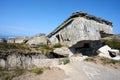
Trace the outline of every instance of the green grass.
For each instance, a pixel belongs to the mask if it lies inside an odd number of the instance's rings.
[[[43,73],[43,69],[41,68],[35,68],[29,71],[35,73],[38,75]]]
[[[41,52],[45,54],[48,54],[54,49],[48,45],[44,44],[40,44],[35,46],[37,47],[34,49],[38,50],[42,51]]]
[[[120,63],[120,61],[119,60],[115,60],[103,57],[102,56],[100,60],[104,63],[102,64],[113,64]]]
[[[53,48],[61,48],[63,45],[60,43],[55,43],[57,44],[53,45]]]
[[[12,49],[26,50],[31,51],[33,48],[32,48],[27,44],[23,43],[19,44],[13,43],[0,43],[0,49],[6,51]],[[51,53],[50,52],[54,49],[48,45],[42,44],[38,44],[40,45],[34,45],[35,47],[34,48],[36,51],[40,51],[45,54]]]
[[[93,57],[89,57],[84,60],[87,61],[88,61],[96,63],[101,63],[105,65],[110,64],[118,64],[116,63],[120,64],[120,60],[115,60],[104,57],[99,56],[95,56]]]
[[[43,44],[39,44],[35,46],[38,48],[42,48],[47,49],[52,49],[48,46],[50,45]]]
[[[107,45],[114,49],[119,49],[120,51],[120,40],[116,39],[104,39],[106,40],[102,40],[103,44]]]
[[[13,69],[9,70],[10,69],[4,69],[0,67],[0,80],[11,80],[15,77],[17,77],[23,74],[24,73],[28,72],[37,73],[35,74],[39,75],[43,73],[43,69],[41,68],[35,68],[30,70],[26,69],[22,69],[17,67]]]
[[[24,69],[16,68],[12,70],[4,69],[0,68],[0,80],[11,80],[15,77],[17,77],[21,75],[27,71]]]
[[[89,57],[87,58],[83,61],[88,61],[96,63],[96,61],[95,57]]]
[[[6,50],[13,49],[24,49],[29,50],[29,48],[27,44],[22,44],[24,43],[19,44],[13,43],[0,43],[0,49]]]

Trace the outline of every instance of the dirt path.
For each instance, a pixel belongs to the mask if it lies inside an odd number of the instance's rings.
[[[68,77],[67,76],[62,69],[55,67],[53,67],[53,68],[45,70],[42,74],[38,75],[38,74],[28,72],[20,76],[13,79],[14,80],[64,80]]]
[[[67,76],[68,75],[69,76],[69,80],[120,80],[120,75],[119,77],[120,73],[120,70],[119,70],[105,66],[100,65],[92,63],[85,62],[81,61],[82,62],[76,62],[68,64],[64,66],[60,66],[60,68],[64,70]]]
[[[27,73],[22,75],[18,77],[13,79],[14,80],[120,80],[120,70],[115,69],[110,67],[105,66],[92,63],[88,62],[81,61],[77,61],[77,62],[70,63],[66,65],[61,65],[54,67],[50,69],[45,70],[43,74],[39,75],[37,75],[34,73]]]

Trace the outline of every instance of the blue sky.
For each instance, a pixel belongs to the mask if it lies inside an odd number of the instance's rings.
[[[68,17],[74,12],[77,11],[83,11],[91,14],[113,22],[113,27],[115,35],[120,33],[120,0],[0,0],[0,35],[9,36],[30,36],[34,35],[38,33],[43,33],[48,34],[59,25]]]

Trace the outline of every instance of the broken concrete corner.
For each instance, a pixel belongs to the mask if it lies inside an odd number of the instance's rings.
[[[118,55],[119,51],[120,50],[115,49],[111,49],[108,45],[106,45],[100,48],[96,51],[99,55],[100,56],[106,57],[112,59],[116,60],[120,60],[120,56]]]

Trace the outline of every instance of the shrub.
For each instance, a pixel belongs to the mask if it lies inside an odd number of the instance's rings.
[[[38,46],[37,44],[36,50],[40,50],[42,53],[47,54],[49,53],[54,49],[48,45],[44,44],[39,44]]]
[[[110,39],[108,40],[107,38],[106,40],[102,40],[103,44],[110,46],[111,48],[118,49],[120,50],[120,40],[116,39]]]
[[[62,46],[62,44],[61,43],[57,43],[52,47],[57,48],[63,47]]]

